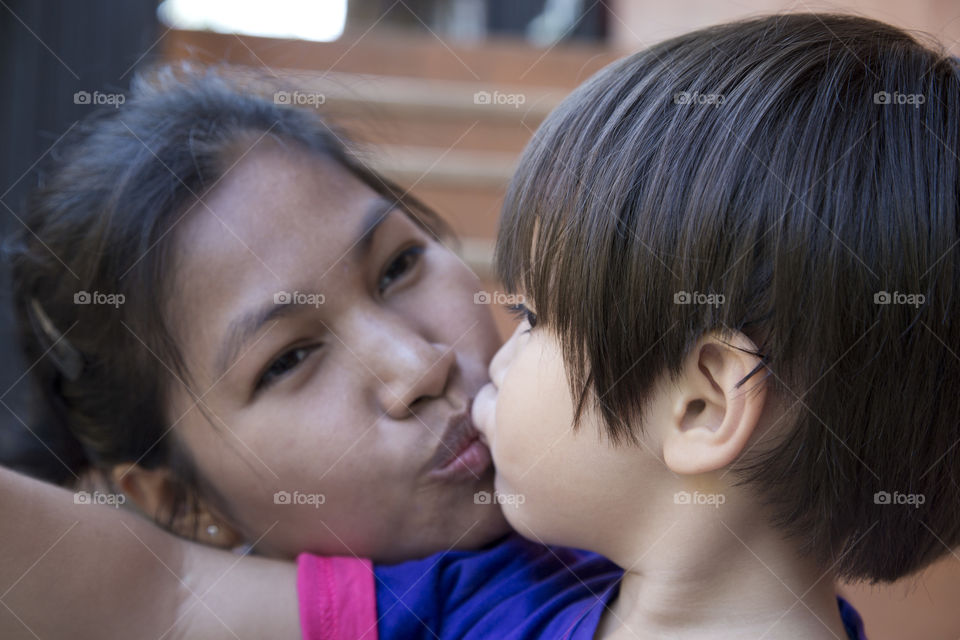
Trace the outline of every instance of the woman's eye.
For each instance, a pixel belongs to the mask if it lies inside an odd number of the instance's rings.
[[[378,284],[378,288],[381,293],[387,289],[392,284],[415,266],[415,265],[424,251],[424,246],[414,246],[405,250],[392,260],[383,273]]]
[[[537,323],[537,315],[531,311],[523,304],[517,304],[508,307],[509,311],[522,321],[523,320],[527,321],[531,329],[535,327]]]
[[[256,387],[257,390],[269,386],[290,372],[303,362],[310,353],[318,347],[315,346],[307,346],[291,349],[273,361],[257,382]]]

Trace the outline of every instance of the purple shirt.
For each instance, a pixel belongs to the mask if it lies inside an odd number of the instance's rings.
[[[321,571],[330,562],[305,554],[299,558],[299,581],[301,613],[305,640],[361,635],[371,640],[462,639],[466,640],[494,638],[506,640],[535,639],[592,640],[604,611],[617,596],[622,570],[602,557],[589,552],[538,545],[513,534],[479,551],[452,551],[401,564],[371,566],[368,562],[355,559],[336,559],[341,563]],[[850,604],[838,597],[838,606],[850,640],[866,640],[860,617]]]

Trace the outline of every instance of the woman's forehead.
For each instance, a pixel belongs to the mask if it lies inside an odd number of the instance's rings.
[[[177,244],[182,268],[195,261],[206,269],[218,263],[234,271],[250,261],[266,272],[282,270],[301,253],[340,255],[355,241],[355,230],[369,210],[380,199],[378,194],[334,160],[303,151],[268,146],[248,151],[202,199],[194,204],[178,224]]]
[[[329,287],[359,265],[355,252],[376,222],[385,219],[393,206],[334,160],[304,152],[271,147],[249,151],[210,192],[188,210],[175,228],[174,252],[175,270],[173,294],[177,300],[171,312],[203,320],[199,325],[218,331],[221,317],[231,310],[259,303],[274,293],[308,285]]]

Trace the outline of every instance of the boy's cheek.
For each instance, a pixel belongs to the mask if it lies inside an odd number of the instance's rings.
[[[543,467],[549,467],[544,458],[544,449],[564,439],[572,416],[572,409],[560,351],[551,340],[534,332],[516,335],[511,339],[509,364],[500,371],[500,380],[494,380],[495,388],[489,391],[481,390],[475,402],[489,402],[487,410],[478,410],[475,418],[485,421],[481,431],[486,431],[487,442],[492,452],[499,482],[512,485],[509,490],[523,492],[525,486],[537,483]]]
[[[508,478],[516,473],[523,474],[526,469],[520,468],[527,466],[538,457],[537,446],[548,434],[544,433],[538,416],[542,416],[544,409],[537,394],[535,380],[536,367],[525,358],[519,358],[512,363],[504,380],[504,384],[496,394],[494,407],[491,445],[497,470]]]
[[[524,335],[524,331],[525,323],[521,323],[516,328],[511,336],[500,348],[494,356],[489,367],[489,372],[491,380],[498,388],[502,387],[505,375],[517,353],[518,345],[520,340]]]

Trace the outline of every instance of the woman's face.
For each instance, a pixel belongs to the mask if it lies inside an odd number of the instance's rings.
[[[182,388],[173,394],[171,415],[176,435],[205,479],[221,497],[243,536],[265,554],[290,557],[301,551],[367,557],[389,562],[447,549],[480,546],[509,529],[498,508],[474,496],[493,487],[489,449],[479,443],[469,412],[474,395],[488,381],[487,364],[500,343],[488,307],[473,303],[481,282],[461,261],[400,210],[333,161],[264,141],[242,158],[176,228],[174,290],[167,314],[191,376],[190,393]]]

